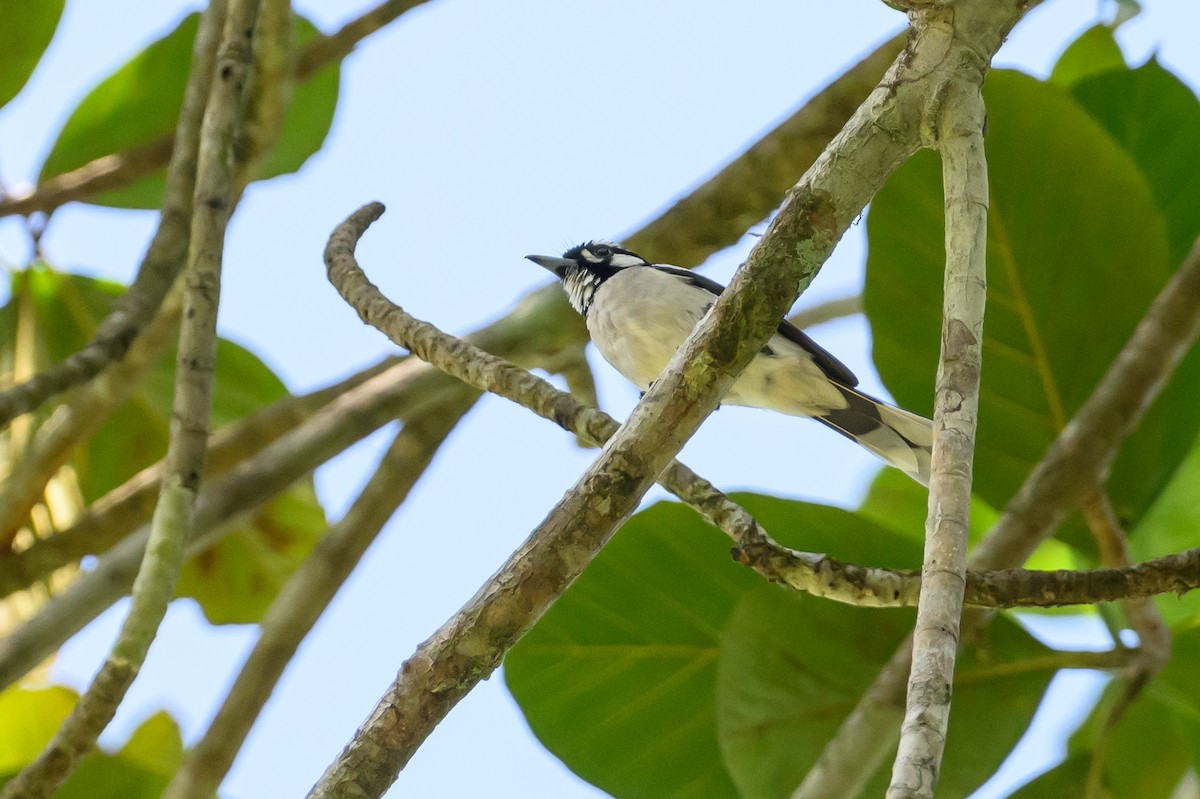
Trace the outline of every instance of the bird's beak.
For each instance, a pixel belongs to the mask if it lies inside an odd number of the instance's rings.
[[[535,255],[529,255],[525,258],[552,272],[557,277],[561,279],[564,275],[567,267],[572,266],[574,262],[569,259],[558,257]]]

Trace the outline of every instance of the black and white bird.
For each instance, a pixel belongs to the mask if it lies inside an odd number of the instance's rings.
[[[603,358],[642,391],[647,390],[724,289],[719,283],[684,268],[651,263],[616,243],[594,240],[569,249],[560,257],[531,255],[526,258],[556,274],[572,306],[584,316],[592,339]],[[786,321],[745,369],[723,399],[724,403],[768,409],[794,416],[811,417],[851,439],[927,486],[929,477],[932,434],[930,421],[857,391],[858,380],[850,370],[795,326]]]

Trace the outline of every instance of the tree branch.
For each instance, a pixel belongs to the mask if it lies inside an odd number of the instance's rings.
[[[347,23],[332,35],[315,38],[302,51],[296,63],[296,80],[302,82],[309,79],[321,69],[348,56],[361,40],[374,33],[410,10],[424,4],[428,0],[388,0]]]
[[[224,236],[234,196],[233,144],[241,120],[243,91],[251,70],[254,29],[259,3],[255,0],[231,0],[216,61],[217,68],[204,114],[199,147],[185,285],[167,469],[145,552],[134,586],[130,611],[109,654],[99,671],[43,751],[0,791],[4,799],[48,797],[55,792],[109,723],[141,667],[171,599],[182,560],[207,443],[217,339],[216,326]]]
[[[914,656],[907,687],[907,706],[887,799],[932,799],[945,746],[966,579],[967,540],[979,398],[986,278],[988,180],[983,135],[986,115],[980,89],[988,63],[958,57],[956,74],[939,88],[930,121],[937,132],[943,165],[946,259],[943,318],[934,407],[932,465],[921,589],[914,634]],[[955,8],[937,6],[910,15],[917,36],[950,42],[955,36]]]
[[[259,638],[206,732],[191,750],[164,793],[164,799],[207,799],[214,795],[282,673],[301,643],[384,525],[407,496],[450,431],[475,402],[475,392],[464,401],[443,408],[441,412],[404,425],[357,499],[338,524],[332,526],[276,597],[263,620]]]
[[[986,537],[967,560],[976,569],[1001,569],[1022,564],[1041,541],[1053,534],[1068,513],[1102,483],[1122,441],[1134,429],[1179,362],[1200,334],[1200,239],[1161,292],[1086,402],[1059,434]],[[892,745],[904,683],[897,675],[907,672],[911,657],[911,638],[900,647],[828,744],[796,793],[795,799],[856,796]],[[986,621],[986,614],[968,612],[961,623],[964,635]]]

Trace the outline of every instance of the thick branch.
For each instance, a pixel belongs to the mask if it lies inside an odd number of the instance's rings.
[[[248,79],[258,0],[231,0],[201,132],[184,298],[166,476],[145,551],[134,585],[130,611],[104,664],[45,749],[2,790],[3,799],[49,797],[72,772],[80,759],[95,746],[98,736],[112,718],[141,667],[174,592],[203,466],[211,407],[216,347],[216,322],[224,236],[233,200],[233,142],[240,125],[243,89]]]
[[[978,416],[986,279],[985,258],[987,239],[988,180],[983,138],[985,115],[981,89],[987,64],[962,60],[957,75],[939,89],[941,104],[933,120],[943,161],[946,260],[941,348],[934,405],[932,465],[921,590],[914,633],[914,658],[908,682],[905,720],[887,799],[932,799],[944,751],[963,603],[975,440]],[[955,12],[951,6],[914,13],[913,22],[920,36],[953,38]]]

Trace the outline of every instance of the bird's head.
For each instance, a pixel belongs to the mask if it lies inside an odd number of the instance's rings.
[[[608,278],[625,268],[649,265],[645,259],[613,242],[598,240],[584,243],[568,249],[561,257],[530,255],[526,258],[547,269],[560,279],[571,303],[581,313],[586,315],[596,289]]]

